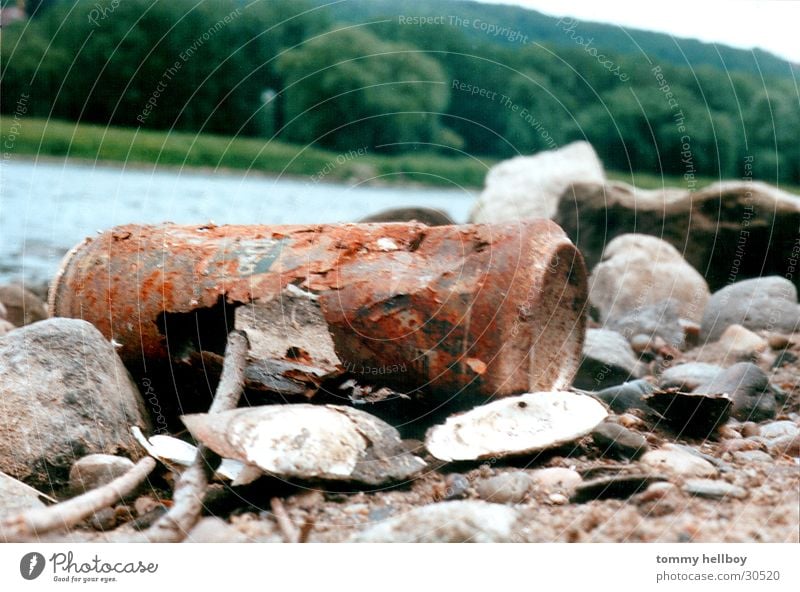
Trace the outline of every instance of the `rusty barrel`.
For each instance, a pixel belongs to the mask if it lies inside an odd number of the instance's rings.
[[[114,228],[75,247],[64,260],[49,294],[52,315],[86,319],[116,343],[128,368],[152,361],[166,361],[178,354],[164,318],[189,314],[200,332],[206,323],[232,329],[231,308],[302,290],[319,304],[339,358],[354,366],[387,370],[372,373],[393,384],[455,395],[461,392],[490,396],[567,387],[579,365],[585,329],[584,310],[587,299],[586,272],[582,257],[559,226],[546,219],[512,223],[431,227],[414,223],[260,226],[127,225]]]

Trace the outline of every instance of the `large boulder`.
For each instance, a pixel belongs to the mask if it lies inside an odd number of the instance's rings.
[[[540,152],[531,156],[520,156],[499,163],[490,170],[485,181],[485,187],[471,213],[470,221],[476,223],[491,223],[533,218],[552,218],[556,212],[559,199],[572,183],[591,183],[602,184],[606,181],[603,167],[595,151],[589,143],[581,141],[569,144],[560,149]]]
[[[800,330],[800,307],[797,301],[797,291],[794,284],[786,278],[773,276],[740,281],[725,287],[715,292],[708,301],[701,323],[701,339],[709,341],[717,341],[729,326],[737,324],[753,331],[763,330],[781,333],[791,333]]]
[[[5,314],[0,315],[1,316],[15,326],[20,327],[41,320],[46,319],[48,315],[46,307],[43,301],[35,294],[29,290],[17,284],[10,284],[6,285],[0,285],[0,305]]]
[[[96,328],[82,320],[55,318],[25,326],[0,337],[0,469],[12,476],[45,491],[59,488],[67,483],[70,466],[79,458],[92,453],[123,454],[136,457],[140,454],[129,427],[135,424],[147,429],[149,425],[140,395],[113,347]]]
[[[595,266],[590,278],[590,303],[598,312],[600,320],[604,322],[642,308],[669,300],[673,301],[681,318],[697,322],[701,320],[706,303],[710,295],[707,283],[701,275],[685,261],[680,252],[668,243],[654,236],[639,234],[626,234],[617,237],[606,246],[600,263]]]
[[[800,247],[797,243],[797,229],[800,225],[800,201],[798,197],[761,182],[732,181],[715,184],[697,191],[670,189],[645,191],[620,182],[575,183],[561,196],[557,212],[553,218],[567,233],[582,252],[590,269],[599,261],[605,245],[620,234],[635,232],[657,236],[676,247],[693,267],[702,273],[713,290],[739,279],[775,274],[789,278],[797,285],[800,281]]]

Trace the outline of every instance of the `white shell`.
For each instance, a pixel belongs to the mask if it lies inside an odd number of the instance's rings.
[[[429,452],[438,459],[448,461],[463,461],[535,452],[573,441],[587,434],[608,415],[604,406],[594,398],[569,392],[538,392],[504,398],[448,418],[444,424],[430,428],[426,438],[426,446]]]

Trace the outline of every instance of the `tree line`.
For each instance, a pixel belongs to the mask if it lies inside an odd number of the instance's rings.
[[[772,182],[800,183],[800,106],[795,79],[774,72],[757,76],[744,70],[724,69],[707,64],[693,67],[622,52],[600,44],[580,25],[565,19],[553,23],[561,42],[524,35],[511,24],[477,18],[474,5],[468,18],[454,14],[411,16],[397,12],[357,19],[349,2],[347,14],[323,5],[284,0],[249,3],[219,0],[81,0],[70,2],[46,2],[29,21],[4,26],[0,46],[0,110],[14,114],[20,96],[27,95],[26,116],[51,117],[114,125],[272,138],[342,150],[359,148],[390,153],[430,151],[504,158],[552,148],[580,138],[591,141],[608,168],[683,176],[688,184],[697,176],[730,178],[750,175]]]

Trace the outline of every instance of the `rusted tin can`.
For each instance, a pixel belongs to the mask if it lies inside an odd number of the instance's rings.
[[[454,395],[463,392],[489,396],[568,387],[581,359],[587,291],[585,267],[581,255],[558,226],[547,219],[503,224],[429,227],[418,223],[269,226],[227,226],[131,225],[118,227],[78,245],[66,256],[49,295],[52,314],[85,319],[120,346],[119,353],[130,368],[148,360],[165,360],[178,354],[166,318],[188,314],[198,326],[217,325],[223,333],[233,328],[230,307],[277,298],[291,285],[312,295],[320,306],[339,358],[359,367],[386,370],[370,373],[393,385]],[[202,349],[215,348],[208,338]]]

